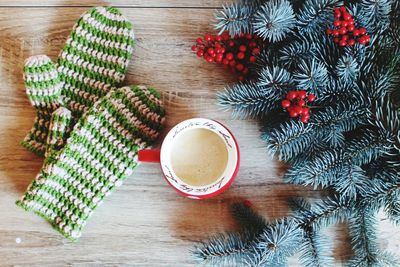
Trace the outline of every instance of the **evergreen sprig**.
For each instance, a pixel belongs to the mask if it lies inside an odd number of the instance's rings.
[[[220,13],[218,28],[236,34],[247,32],[256,33],[266,40],[265,48],[256,65],[258,76],[252,81],[231,86],[219,94],[218,99],[225,109],[230,108],[236,116],[258,118],[263,126],[261,135],[269,152],[280,160],[290,164],[283,180],[291,184],[310,186],[317,190],[328,189],[331,195],[311,204],[304,199],[291,200],[292,214],[276,221],[264,221],[252,208],[242,204],[234,205],[234,216],[242,226],[240,233],[221,235],[204,242],[196,249],[195,256],[203,262],[229,266],[286,266],[288,257],[299,252],[302,266],[330,266],[333,262],[329,245],[321,232],[325,227],[344,221],[348,224],[354,256],[347,262],[347,266],[393,266],[397,262],[377,244],[376,216],[381,209],[394,224],[400,224],[400,2],[395,0],[353,0],[345,2],[347,8],[354,18],[357,27],[365,27],[372,38],[368,45],[357,44],[351,47],[340,47],[324,32],[334,22],[333,9],[344,3],[337,0],[288,0],[252,1],[248,0],[225,7]],[[298,89],[314,93],[316,97],[309,122],[305,124],[292,118],[280,107],[280,103],[288,91]]]

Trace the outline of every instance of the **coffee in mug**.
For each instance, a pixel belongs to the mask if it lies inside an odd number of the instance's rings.
[[[215,196],[223,192],[230,186],[237,174],[239,168],[240,158],[239,147],[233,135],[225,126],[218,122],[213,120],[202,118],[193,118],[182,122],[174,126],[167,134],[162,143],[161,150],[139,150],[139,161],[160,163],[162,172],[167,182],[179,193],[187,197],[195,199],[201,199]]]
[[[211,184],[217,180],[223,173],[227,167],[228,157],[228,152],[223,139],[217,134],[210,130],[202,128],[198,128],[196,129],[191,129],[181,134],[182,135],[173,142],[171,153],[171,166],[176,175],[184,182],[193,186],[202,186]]]

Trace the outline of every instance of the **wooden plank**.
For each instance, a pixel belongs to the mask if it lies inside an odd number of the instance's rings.
[[[25,96],[21,72],[24,59],[31,55],[44,53],[55,59],[74,22],[86,8],[68,8],[0,8],[0,15],[0,102],[0,226],[0,253],[1,265],[62,266],[70,264],[86,266],[111,265],[194,266],[189,251],[196,242],[213,234],[237,229],[228,211],[229,203],[244,198],[251,200],[259,212],[272,220],[289,214],[287,198],[291,196],[304,196],[317,197],[318,193],[306,188],[283,184],[281,176],[285,168],[266,155],[265,145],[259,138],[259,127],[255,121],[233,119],[228,112],[222,112],[216,104],[215,93],[223,88],[225,84],[233,82],[233,78],[222,69],[198,59],[190,51],[190,46],[198,35],[212,29],[213,11],[204,9],[123,8],[122,12],[134,22],[138,43],[129,69],[126,83],[142,83],[154,86],[161,91],[167,111],[167,130],[179,121],[196,116],[213,118],[224,122],[237,137],[243,157],[240,171],[237,180],[227,192],[210,200],[196,201],[180,197],[166,183],[161,176],[158,165],[144,163],[94,214],[87,226],[81,239],[75,243],[68,241],[52,229],[43,219],[21,210],[14,205],[14,201],[22,194],[41,166],[41,159],[24,150],[18,143],[32,125],[34,113]],[[338,264],[350,256],[345,225],[328,228],[327,237],[332,240],[335,258]],[[395,231],[388,221],[380,221],[380,241],[383,247],[398,253],[399,249],[399,236],[393,236]],[[290,262],[295,267],[297,262],[294,257]]]
[[[208,8],[221,8],[222,5],[232,2],[236,2],[233,0],[167,0],[113,0],[91,0],[87,1],[71,0],[48,0],[44,1],[38,0],[22,0],[18,1],[8,0],[4,0],[0,2],[0,7],[11,7],[9,6],[22,7],[37,6],[41,7],[45,6],[50,7],[67,7],[76,6],[80,7],[101,6],[110,5],[118,7],[141,7],[145,8],[152,7],[185,7]]]

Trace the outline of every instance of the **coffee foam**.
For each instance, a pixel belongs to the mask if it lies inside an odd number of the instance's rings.
[[[184,182],[189,185],[196,186],[203,186],[211,184],[218,180],[225,171],[228,161],[228,152],[224,140],[216,133],[210,130],[201,128],[190,129],[179,134],[173,141],[171,153],[171,165],[176,175]]]

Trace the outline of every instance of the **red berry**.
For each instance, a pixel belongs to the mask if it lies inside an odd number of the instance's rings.
[[[314,102],[316,98],[314,94],[309,94],[307,98],[309,102]]]
[[[196,51],[197,50],[197,46],[195,45],[194,44],[191,48],[192,51]]]
[[[253,54],[256,55],[260,54],[260,49],[258,48],[254,48],[252,51]]]
[[[219,35],[215,37],[215,40],[218,42],[222,41],[223,37],[222,39],[222,36]]]
[[[346,34],[347,33],[347,29],[344,27],[343,27],[339,29],[339,33],[342,35]]]
[[[362,35],[366,34],[366,29],[362,27],[360,28],[359,29],[361,35],[362,33]]]
[[[224,54],[226,50],[224,47],[221,47],[220,49],[220,53]]]
[[[333,24],[335,27],[339,27],[341,25],[341,21],[339,20],[335,20]]]
[[[293,111],[289,111],[289,116],[292,118],[298,117],[299,114],[292,110]]]
[[[334,13],[341,13],[340,9],[341,8],[337,7],[334,9]]]
[[[207,57],[206,60],[208,63],[212,63],[213,62],[213,58],[211,57]]]
[[[246,39],[250,40],[251,39],[254,37],[249,33],[247,34],[246,35]]]
[[[204,55],[204,51],[202,50],[198,50],[197,52],[197,56],[200,57],[202,57]]]
[[[337,37],[336,37],[332,40],[336,43],[340,42],[339,41],[339,38]]]
[[[223,32],[225,33],[221,33],[223,34],[221,35],[224,40],[229,40],[230,36],[228,32]]]
[[[215,51],[216,54],[220,54],[221,52],[220,48],[216,48]]]
[[[246,75],[249,73],[249,69],[248,68],[244,68],[242,72],[245,76]]]
[[[353,31],[355,29],[354,25],[348,25],[347,28],[348,31]]]
[[[215,50],[214,49],[210,47],[209,49],[208,47],[207,53],[211,55],[215,54]]]
[[[297,96],[297,92],[295,91],[289,91],[286,96],[286,99],[291,100],[295,99]]]
[[[235,60],[231,60],[233,61],[230,61],[229,65],[232,67],[235,67],[236,65],[236,64]]]
[[[343,35],[342,38],[342,40],[348,40],[349,38],[349,36],[347,35]]]
[[[239,81],[244,81],[245,77],[244,79],[244,76],[239,76]]]
[[[356,29],[353,30],[353,35],[355,36],[359,36],[360,34],[360,30]]]
[[[300,120],[302,123],[307,123],[309,119],[310,118],[306,116],[302,116],[301,115]]]
[[[343,46],[341,47],[346,46],[347,43],[345,39],[344,41],[343,39],[339,41],[339,46]]]
[[[352,19],[348,20],[349,25],[354,25],[354,21],[355,20]]]
[[[223,59],[223,61],[222,61],[224,65],[228,65],[229,64],[229,60],[227,59]]]
[[[242,71],[244,69],[244,65],[242,64],[238,64],[237,63],[236,68],[238,71]]]
[[[303,116],[309,114],[309,108],[308,107],[304,107],[303,106],[302,111]]]
[[[249,47],[252,47],[250,48],[255,47],[257,46],[257,43],[254,41],[252,41],[249,43]]]
[[[347,27],[349,25],[347,21],[342,21],[341,24],[342,27]]]
[[[242,59],[244,59],[245,55],[243,52],[239,52],[237,55],[237,58],[241,60]]]
[[[296,113],[300,115],[301,113],[302,115],[303,109],[302,111],[302,107],[298,106],[294,106],[292,110],[291,111]]]
[[[335,37],[338,37],[339,35],[339,31],[335,29],[335,30],[332,31],[332,35]]]
[[[355,40],[353,39],[348,40],[347,42],[349,46],[353,46],[355,44]]]
[[[340,10],[339,12],[335,12],[334,15],[335,18],[340,18],[341,16]]]
[[[223,57],[223,54],[220,53],[216,55],[215,59],[218,61],[222,61]]]
[[[256,61],[256,57],[254,56],[250,56],[249,60],[252,64],[253,63]]]
[[[247,49],[248,48],[244,45],[240,45],[239,50],[243,52],[245,52]]]
[[[347,12],[347,10],[345,6],[341,6],[340,9],[341,12],[343,13]]]
[[[227,44],[231,47],[235,46],[235,42],[233,41],[231,41]]]
[[[307,94],[306,91],[302,90],[301,90],[297,92],[297,98],[298,96],[301,100],[302,99],[306,98]]]
[[[332,30],[331,29],[327,29],[326,32],[327,35],[331,35],[332,34]]]
[[[212,39],[211,35],[207,33],[204,35],[204,40],[207,41],[211,41]]]
[[[359,38],[359,42],[361,45],[365,45],[367,42],[366,38],[364,37],[366,36],[362,36]]]
[[[232,53],[227,53],[226,55],[226,59],[231,60],[232,60],[234,56],[233,55]]]
[[[286,100],[282,100],[281,104],[282,108],[287,108],[291,106],[291,102],[289,100],[285,99]]]
[[[297,103],[297,105],[301,107],[305,106],[306,103],[305,102],[303,99],[300,99]]]
[[[203,43],[202,42],[202,37],[201,39],[200,37],[196,39],[196,42],[199,44]]]
[[[351,18],[352,20],[352,17],[349,13],[345,13],[343,16],[343,18],[344,20],[349,21]]]

